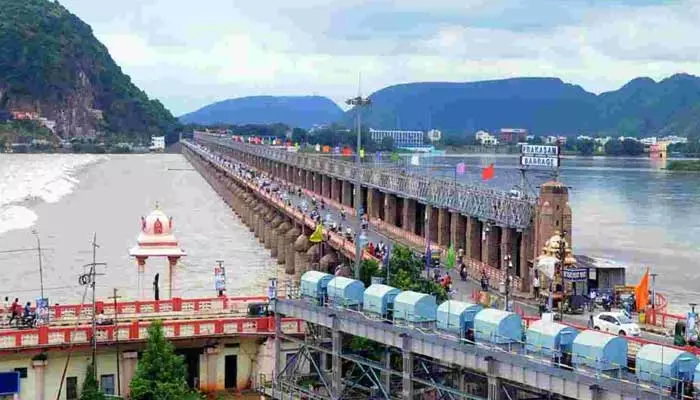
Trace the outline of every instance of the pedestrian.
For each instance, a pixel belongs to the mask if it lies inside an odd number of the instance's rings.
[[[534,298],[537,300],[539,298],[540,292],[540,281],[538,272],[536,270],[535,275],[533,281],[533,286]]]
[[[464,261],[460,261],[459,272],[460,270],[460,277],[462,281],[466,281],[467,279],[467,272],[466,265],[462,262]]]
[[[9,321],[8,324],[11,324],[14,320],[18,325],[19,321],[19,317],[21,312],[21,306],[18,298],[15,298],[15,299],[11,306],[12,313]]]
[[[154,279],[153,283],[154,297],[155,301],[159,301],[159,273],[156,273]]]

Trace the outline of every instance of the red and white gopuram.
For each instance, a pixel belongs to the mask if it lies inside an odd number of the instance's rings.
[[[143,280],[144,279],[146,260],[150,257],[167,257],[168,261],[168,298],[172,298],[173,294],[173,278],[174,270],[180,258],[186,255],[186,252],[180,248],[178,242],[173,234],[173,219],[160,210],[157,202],[155,208],[147,217],[141,217],[141,229],[137,241],[137,245],[131,248],[129,252],[130,256],[135,257],[137,261],[138,269],[138,291],[141,299],[145,298],[145,288]]]

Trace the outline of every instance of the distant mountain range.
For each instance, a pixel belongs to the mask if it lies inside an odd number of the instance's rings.
[[[180,121],[184,123],[211,124],[264,124],[283,123],[295,127],[310,128],[315,124],[331,123],[340,120],[343,116],[343,111],[338,105],[328,98],[319,96],[254,96],[226,100],[206,106],[198,110],[180,117]]]
[[[363,123],[374,128],[397,129],[439,129],[448,134],[458,134],[484,129],[493,131],[504,127],[525,128],[538,135],[558,134],[562,135],[595,134],[641,135],[672,134],[695,137],[700,136],[700,78],[686,74],[677,74],[658,82],[648,78],[634,79],[619,89],[598,95],[588,92],[579,86],[566,83],[557,78],[518,78],[464,83],[426,82],[402,84],[387,87],[370,95],[372,105],[363,110]],[[282,97],[263,96],[228,100],[205,107],[198,111],[181,117],[181,121],[207,124],[218,123],[282,123],[307,128],[314,124],[336,121],[350,124],[355,115],[352,110],[343,113],[335,103],[325,97]]]

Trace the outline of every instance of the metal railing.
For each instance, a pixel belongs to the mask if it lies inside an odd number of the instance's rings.
[[[200,137],[198,141],[212,145],[216,145],[304,169],[321,173],[351,182],[359,173],[361,185],[378,189],[440,208],[446,208],[484,220],[491,221],[500,226],[523,229],[530,225],[537,199],[517,199],[512,197],[505,191],[464,184],[456,184],[452,181],[436,178],[409,176],[395,172],[369,167],[357,167],[349,162],[310,155],[288,152],[261,145],[252,145],[219,138]]]

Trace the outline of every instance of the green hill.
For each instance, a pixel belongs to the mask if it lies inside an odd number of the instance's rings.
[[[496,130],[503,128],[525,128],[538,135],[556,134],[573,136],[584,133],[638,136],[671,134],[696,137],[700,135],[700,78],[685,74],[677,74],[658,82],[648,78],[637,78],[617,90],[596,95],[578,86],[566,83],[556,78],[520,78],[462,83],[421,82],[390,86],[371,94],[372,105],[363,110],[363,120],[369,127],[392,129],[439,129],[451,134],[472,133],[479,129]],[[344,120],[348,124],[354,117],[354,110],[345,113]]]
[[[90,27],[58,3],[45,0],[0,0],[0,111],[17,111],[34,113],[55,122],[55,132],[63,137],[103,134],[145,139],[153,135],[162,135],[173,130],[178,122],[158,100],[152,100],[132,83],[110,56],[106,47],[95,38]]]

